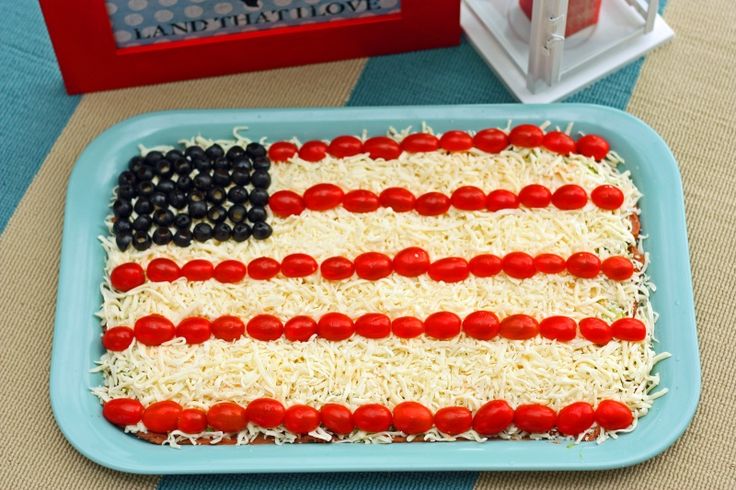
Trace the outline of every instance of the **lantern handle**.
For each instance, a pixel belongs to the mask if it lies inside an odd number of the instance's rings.
[[[541,77],[549,87],[559,82],[562,62],[568,6],[568,0],[534,0],[533,5],[531,23],[531,33],[529,45],[529,55],[526,80],[529,91],[535,93],[536,83]]]

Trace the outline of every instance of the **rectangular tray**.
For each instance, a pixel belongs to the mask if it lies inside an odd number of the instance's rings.
[[[492,105],[273,110],[269,109],[181,111],[146,114],[122,122],[97,137],[80,156],[68,185],[50,379],[50,397],[56,421],[69,442],[87,458],[116,470],[146,474],[446,470],[587,470],[616,468],[638,463],[661,453],[683,433],[695,412],[700,390],[700,370],[681,182],[677,164],[665,143],[647,124],[623,112],[600,106],[576,104]],[[661,375],[661,386],[669,388],[669,394],[657,400],[636,430],[601,444],[557,444],[546,441],[510,441],[423,443],[381,445],[331,444],[184,447],[176,449],[149,444],[121,432],[103,419],[99,402],[88,389],[101,383],[101,375],[88,372],[102,353],[99,323],[93,315],[99,308],[105,256],[96,236],[107,233],[103,223],[116,178],[140,143],[149,146],[172,143],[197,134],[226,139],[234,126],[247,126],[254,139],[267,136],[270,141],[298,136],[301,140],[328,139],[341,134],[359,134],[364,128],[372,135],[383,134],[389,126],[419,128],[424,120],[436,131],[506,126],[509,119],[515,124],[550,122],[562,128],[574,121],[574,130],[603,135],[623,158],[641,192],[642,224],[651,261],[648,270],[658,288],[651,298],[655,310],[661,315],[656,325],[656,352],[669,351],[673,357],[658,364],[654,371]]]

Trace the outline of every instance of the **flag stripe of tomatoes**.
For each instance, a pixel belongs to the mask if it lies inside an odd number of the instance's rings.
[[[518,406],[514,412],[513,422],[520,430],[531,433],[545,433],[549,431],[555,426],[557,415],[555,411],[546,406],[538,404],[524,404]]]
[[[285,337],[290,341],[298,341],[302,342],[307,341],[317,332],[317,323],[312,317],[302,315],[291,318],[285,323],[283,328]]]
[[[172,322],[161,315],[155,314],[142,317],[136,321],[134,328],[134,333],[137,340],[141,343],[148,346],[157,346],[174,338],[176,334],[176,329]]]
[[[288,216],[301,214],[305,208],[305,204],[301,195],[289,190],[279,190],[269,197],[269,206],[274,215],[283,218]]]
[[[299,157],[304,160],[310,162],[317,162],[323,159],[327,153],[327,144],[321,141],[315,140],[311,141],[308,141],[303,144],[299,150]]]
[[[320,424],[320,412],[309,406],[300,404],[289,407],[284,414],[283,421],[284,427],[289,431],[296,434],[306,434],[316,429]]]
[[[133,329],[125,326],[118,326],[107,329],[104,333],[102,339],[102,344],[107,350],[114,351],[122,351],[128,348],[132,342],[135,336]]]
[[[248,421],[266,429],[274,428],[281,424],[284,418],[286,410],[281,402],[270,398],[260,398],[252,401],[247,405],[245,412]]]
[[[233,341],[241,337],[245,332],[245,324],[238,318],[231,315],[223,315],[214,320],[211,325],[211,329],[212,333],[216,338],[227,341]]]
[[[360,316],[355,322],[355,332],[363,337],[376,339],[388,337],[391,333],[391,320],[387,315],[379,313],[370,313]]]
[[[432,428],[433,424],[433,414],[429,409],[419,403],[411,401],[405,401],[395,406],[393,410],[393,424],[395,429],[409,435],[416,434],[420,434],[426,432]]]
[[[270,159],[274,162],[284,162],[292,158],[298,151],[298,149],[296,145],[290,142],[279,141],[271,144],[268,150],[268,155]]]
[[[473,147],[473,139],[467,132],[456,130],[452,130],[443,133],[440,139],[439,144],[443,149],[449,152],[464,151],[468,150]]]
[[[249,336],[258,340],[265,341],[275,340],[281,337],[283,330],[283,326],[279,318],[272,315],[262,314],[254,317],[247,323],[246,330]]]
[[[174,281],[180,277],[181,271],[178,265],[172,260],[164,258],[156,258],[149,263],[146,269],[146,274],[149,280],[155,282],[170,282]]]
[[[363,149],[362,141],[354,136],[347,135],[343,136],[339,136],[331,141],[327,148],[327,152],[334,157],[341,158],[353,156],[361,153]]]
[[[143,423],[149,431],[157,433],[167,433],[177,428],[179,416],[183,408],[177,403],[173,401],[166,400],[150,404],[144,411],[142,418]]]
[[[295,253],[284,257],[281,263],[281,271],[284,276],[292,278],[306,277],[316,272],[319,267],[315,259],[306,254],[300,253]]]
[[[383,432],[389,430],[392,424],[392,413],[388,408],[380,404],[365,404],[357,408],[353,413],[353,422],[358,429],[368,432]]]
[[[373,192],[366,190],[354,190],[345,194],[342,205],[345,209],[353,213],[366,213],[376,211],[380,206],[379,197]]]
[[[450,283],[460,282],[468,278],[470,273],[468,263],[465,259],[458,257],[450,257],[438,260],[430,264],[428,271],[429,276],[436,281]]]
[[[383,136],[378,136],[366,140],[363,145],[363,150],[373,159],[377,159],[381,158],[386,160],[390,160],[398,158],[402,151],[398,143],[393,139]]]
[[[435,151],[439,148],[439,141],[437,137],[431,134],[425,133],[415,133],[407,136],[401,141],[400,145],[403,150],[409,153],[415,153]]]

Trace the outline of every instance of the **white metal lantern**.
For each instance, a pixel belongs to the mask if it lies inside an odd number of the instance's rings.
[[[588,85],[641,56],[655,47],[668,41],[674,36],[674,32],[657,13],[658,0],[602,0],[598,22],[566,38],[565,29],[568,16],[568,0],[534,0],[531,20],[523,13],[518,0],[463,0],[461,23],[471,43],[515,96],[524,103],[544,103],[559,100]]]

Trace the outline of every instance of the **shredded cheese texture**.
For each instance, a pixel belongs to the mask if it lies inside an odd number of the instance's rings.
[[[577,211],[515,209],[492,213],[451,210],[438,218],[383,209],[358,215],[341,209],[270,219],[275,233],[266,241],[192,243],[191,247],[157,246],[144,251],[119,251],[110,237],[100,237],[107,254],[106,272],[125,262],[147,263],[158,257],[170,258],[181,265],[192,259],[248,261],[265,255],[279,260],[290,253],[307,253],[319,261],[335,256],[353,257],[372,250],[392,255],[409,246],[421,246],[435,259],[452,256],[470,258],[478,253],[555,253],[565,257],[580,251],[593,252],[602,259],[619,254],[637,263],[633,278],[620,283],[602,276],[585,280],[566,274],[536,276],[520,281],[501,274],[491,278],[472,278],[449,285],[425,277],[409,278],[393,275],[375,282],[355,278],[331,283],[317,275],[299,279],[245,280],[238,284],[221,284],[215,281],[148,283],[126,292],[115,291],[106,278],[101,287],[103,302],[99,315],[103,328],[133,324],[137,318],[156,312],[176,321],[198,314],[213,319],[226,313],[246,319],[265,312],[284,319],[303,314],[315,316],[336,310],[354,318],[369,312],[424,318],[435,311],[452,311],[462,316],[477,310],[492,310],[501,317],[522,312],[540,318],[564,314],[576,320],[592,316],[612,321],[629,315],[641,319],[648,329],[645,342],[611,342],[601,348],[580,337],[566,343],[544,339],[479,341],[463,335],[445,342],[429,338],[368,340],[357,336],[338,343],[316,338],[300,344],[281,339],[266,343],[246,337],[230,342],[214,339],[188,346],[181,337],[155,348],[135,342],[126,351],[104,353],[96,370],[103,374],[103,384],[92,390],[102,400],[133,396],[145,405],[165,399],[204,409],[225,399],[243,404],[266,395],[289,405],[302,403],[317,407],[331,401],[354,408],[365,403],[382,403],[390,407],[406,400],[418,401],[433,410],[457,404],[475,410],[490,399],[506,399],[510,404],[541,403],[558,409],[577,401],[618,400],[628,405],[639,418],[665,390],[653,393],[660,380],[651,368],[668,354],[656,354],[652,347],[656,317],[648,298],[653,286],[631,248],[639,246],[630,219],[641,196],[627,172],[619,172],[615,153],[601,163],[577,154],[566,158],[540,149],[511,149],[494,156],[482,152],[406,154],[392,161],[373,160],[362,154],[340,160],[329,156],[317,164],[294,157],[290,162],[271,165],[272,191],[285,189],[302,192],[316,183],[331,182],[345,189],[367,189],[375,191],[402,185],[417,195],[431,191],[451,192],[464,185],[515,191],[533,183],[555,188],[572,182],[590,191],[600,184],[611,184],[624,191],[624,205],[617,211],[603,211],[590,204]],[[309,435],[326,441],[385,443],[405,434],[397,432],[370,434],[359,431],[340,438],[320,428]],[[294,442],[297,438],[281,427],[266,431],[251,424],[235,438],[240,445],[265,435],[280,443]],[[215,443],[226,435],[219,432],[185,434],[174,430],[164,443],[173,446],[205,436]],[[429,441],[485,440],[473,430],[454,438],[433,429],[419,438]],[[513,426],[498,436],[509,439],[525,436]],[[224,147],[248,142],[235,131],[236,141],[216,141]],[[199,137],[185,142],[207,146],[214,141]],[[617,434],[600,430],[599,442]],[[126,428],[131,432],[146,431],[141,424]],[[553,433],[533,435],[537,438],[561,438]],[[397,140],[406,132],[392,132]]]

